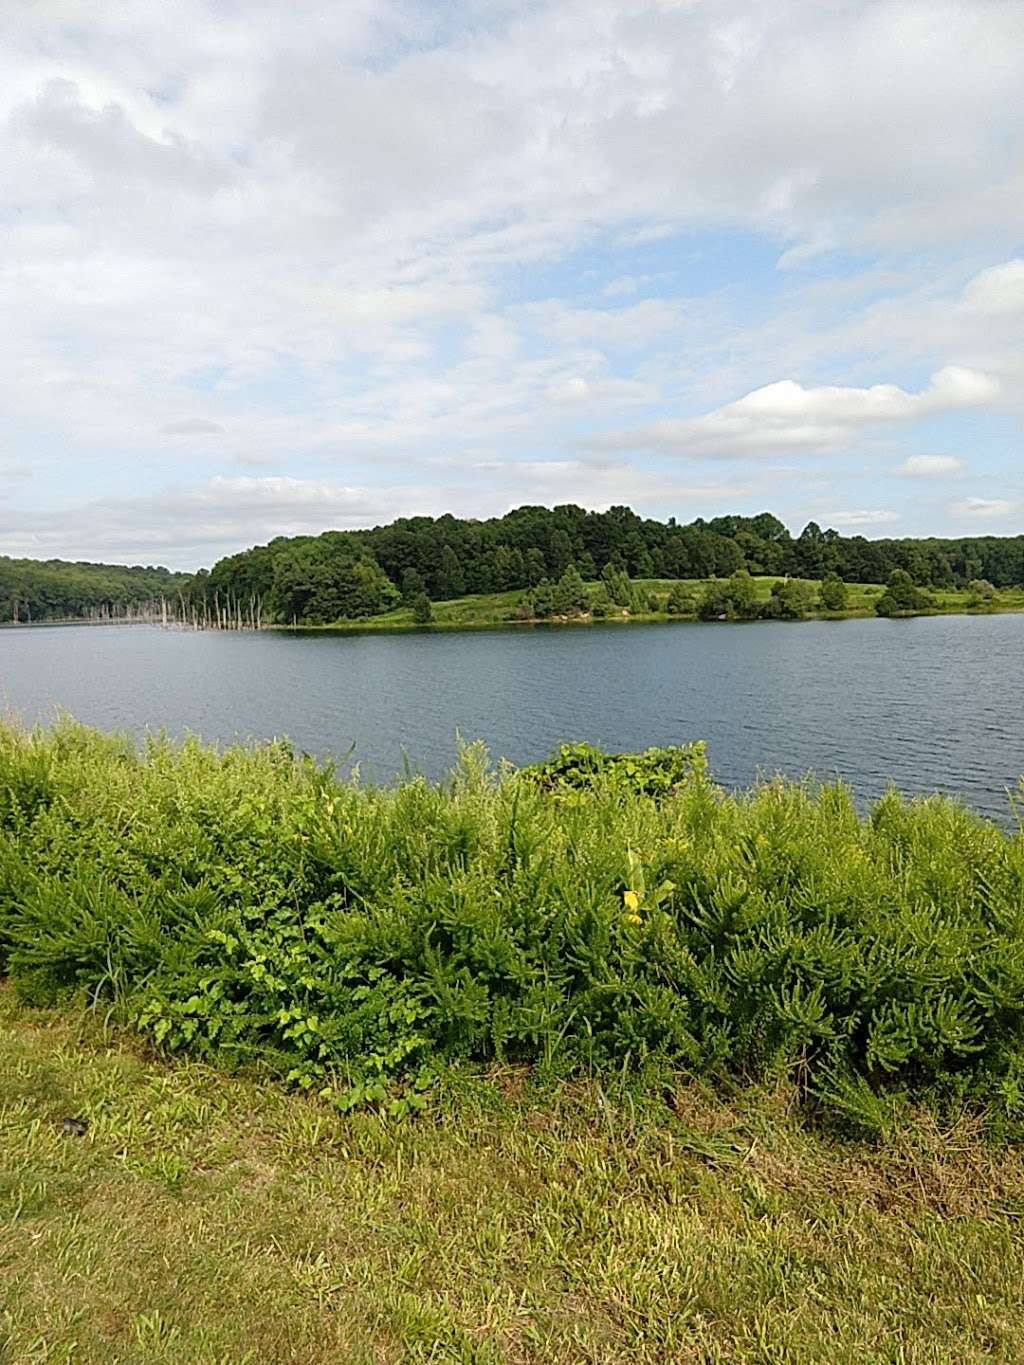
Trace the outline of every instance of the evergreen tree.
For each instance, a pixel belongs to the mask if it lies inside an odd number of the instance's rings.
[[[438,596],[443,600],[457,597],[465,594],[465,576],[459,560],[453,548],[447,543],[443,546],[437,580]]]
[[[536,587],[531,594],[534,608],[534,614],[539,618],[547,618],[555,613],[555,587],[548,579],[544,579]]]
[[[526,577],[529,587],[536,587],[547,575],[547,568],[544,556],[540,549],[534,546],[529,548],[526,554]]]
[[[433,614],[431,601],[425,592],[421,592],[414,597],[411,603],[413,621],[418,624],[425,624],[431,622]]]
[[[426,584],[423,577],[417,569],[411,567],[406,569],[402,577],[402,584],[401,591],[403,604],[410,607],[415,599],[426,592]]]
[[[557,528],[552,531],[549,544],[548,565],[553,574],[560,577],[572,559],[573,552],[572,543],[567,532],[561,528]]]
[[[554,598],[554,609],[556,614],[565,615],[584,610],[588,603],[587,591],[584,582],[575,565],[570,564],[565,570],[555,587]]]

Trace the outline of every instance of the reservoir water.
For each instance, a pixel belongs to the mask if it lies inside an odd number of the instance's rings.
[[[961,794],[974,808],[1007,819],[1007,793],[1024,771],[1024,614],[830,622],[559,627],[461,633],[350,634],[196,633],[145,626],[18,628],[0,631],[0,702],[30,721],[51,719],[57,707],[106,730],[193,732],[217,741],[287,735],[302,751],[356,762],[371,780],[388,781],[407,761],[433,778],[451,767],[458,735],[485,740],[493,755],[521,763],[541,758],[561,742],[581,738],[615,751],[705,738],[712,770],[727,785],[748,784],[760,774],[843,776],[864,799],[880,793],[891,779],[905,790]]]

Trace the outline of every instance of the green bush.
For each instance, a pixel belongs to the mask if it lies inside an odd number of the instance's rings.
[[[150,740],[143,750],[65,722],[49,733],[0,729],[0,963],[23,998],[44,1005],[68,996],[103,1002],[168,1050],[187,1050],[226,1065],[259,1063],[293,1084],[325,1090],[345,1104],[376,1100],[400,1112],[417,1106],[436,1069],[455,1060],[519,1059],[562,1072],[681,1068],[711,1078],[789,1076],[806,1097],[864,1127],[904,1096],[978,1108],[1012,1131],[1024,1122],[1024,841],[943,798],[907,802],[893,791],[860,816],[846,787],[773,782],[737,796],[721,792],[707,777],[700,745],[622,757],[572,745],[538,768],[492,772],[480,747],[467,748],[450,780],[435,786],[418,777],[386,789],[365,788],[293,755],[285,744],[217,751],[196,741]]]
[[[895,569],[890,576],[885,593],[876,601],[875,610],[877,615],[888,617],[918,613],[932,609],[935,605],[935,601],[929,593],[916,586],[910,574],[903,570]]]

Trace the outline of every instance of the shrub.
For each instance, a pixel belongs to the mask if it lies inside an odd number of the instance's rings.
[[[387,789],[365,788],[293,755],[285,744],[217,751],[196,741],[150,740],[142,750],[65,722],[50,733],[0,730],[0,960],[23,999],[44,1004],[75,996],[112,1008],[167,1050],[186,1050],[227,1066],[254,1064],[348,1104],[371,1101],[403,1112],[418,1105],[438,1065],[514,1058],[560,1071],[680,1068],[714,1079],[789,1076],[811,1102],[862,1126],[909,1095],[939,1105],[973,1105],[1012,1133],[1024,1126],[1024,835],[1005,832],[945,798],[907,802],[891,791],[861,816],[845,786],[775,783],[728,795],[708,780],[701,745],[620,756],[568,745],[544,765],[494,774],[478,746],[467,748],[450,780],[435,786],[418,777]]]
[[[987,580],[977,579],[970,582],[968,593],[968,607],[975,610],[993,610],[996,604],[996,590],[993,584]]]
[[[890,576],[886,591],[877,601],[875,605],[876,614],[883,616],[892,616],[915,613],[930,610],[934,605],[934,601],[930,594],[915,585],[909,573],[903,570],[897,569]]]
[[[760,615],[766,619],[800,620],[811,610],[813,603],[813,590],[810,584],[797,579],[786,579],[774,581],[769,599],[761,608]]]
[[[693,595],[684,582],[676,582],[670,591],[665,604],[665,610],[671,615],[693,615],[696,609]]]
[[[830,573],[825,575],[821,583],[819,593],[819,604],[822,610],[830,612],[839,612],[846,609],[848,602],[847,584],[836,573]]]
[[[433,614],[431,601],[425,592],[420,592],[415,595],[410,603],[413,621],[417,624],[428,624],[433,618]]]

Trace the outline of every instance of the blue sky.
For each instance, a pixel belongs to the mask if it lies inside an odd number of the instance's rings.
[[[628,503],[649,516],[689,518],[771,509],[797,531],[810,519],[869,535],[1024,531],[1024,114],[1024,2],[812,0],[561,0],[554,2],[355,0],[347,5],[97,0],[85,25],[71,0],[15,6],[0,61],[0,354],[0,552],[193,566],[279,534],[368,525],[413,513],[499,514],[522,502]]]

